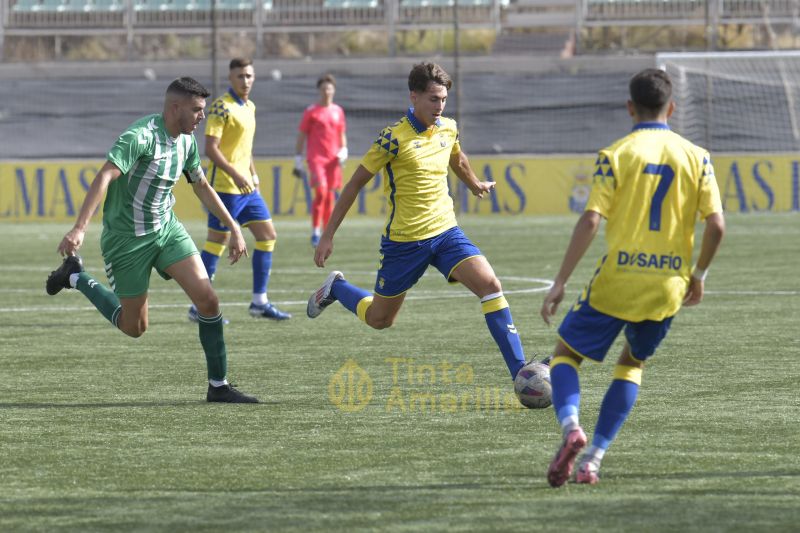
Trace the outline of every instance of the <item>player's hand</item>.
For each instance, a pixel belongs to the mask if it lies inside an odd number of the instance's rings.
[[[250,194],[255,190],[253,185],[250,180],[238,174],[235,175],[231,176],[236,186],[241,192],[243,194]]]
[[[687,292],[684,298],[683,303],[684,306],[693,306],[701,303],[704,293],[704,281],[698,279],[691,275]]]
[[[346,146],[342,146],[344,147],[341,147],[337,154],[337,156],[340,165],[344,165],[346,161],[348,158],[348,149]]]
[[[302,180],[303,176],[303,171],[304,171],[302,155],[296,155],[294,159],[294,167],[292,171],[293,176]]]
[[[74,255],[81,246],[83,242],[85,234],[85,231],[73,227],[64,237],[58,246],[57,251],[63,256]]]
[[[333,245],[332,238],[327,237],[323,234],[315,249],[314,260],[315,264],[319,267],[324,267],[326,261],[333,251]]]
[[[229,253],[228,255],[231,265],[235,264],[242,256],[247,257],[249,256],[247,249],[246,242],[238,226],[231,229],[231,236],[229,244]]]
[[[483,198],[485,194],[492,191],[495,187],[496,183],[492,181],[488,181],[486,182],[482,181],[477,183],[478,184],[476,189],[472,191],[474,196],[476,196],[479,198]]]
[[[544,321],[547,325],[551,325],[551,318],[556,314],[558,307],[565,295],[565,284],[556,281],[545,298],[540,313]]]

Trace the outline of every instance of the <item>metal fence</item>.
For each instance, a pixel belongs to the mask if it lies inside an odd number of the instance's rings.
[[[398,33],[443,28],[485,29],[499,36],[515,32],[531,36],[535,30],[561,29],[571,32],[579,50],[581,36],[595,28],[616,29],[634,26],[655,27],[704,27],[707,35],[707,48],[714,50],[718,28],[725,25],[748,24],[771,29],[778,26],[790,28],[794,33],[800,26],[800,0],[0,0],[0,53],[5,39],[14,38],[118,35],[129,44],[128,59],[136,59],[132,46],[135,37],[162,34],[187,35],[210,35],[216,31],[245,34],[254,39],[256,57],[265,57],[264,36],[279,34],[322,34],[334,32],[376,32],[382,35],[386,43],[379,52],[394,55],[397,50]]]
[[[581,10],[583,22],[586,26],[628,25],[707,24],[711,25],[749,23],[792,24],[798,23],[798,12],[800,1],[796,0],[583,0]]]

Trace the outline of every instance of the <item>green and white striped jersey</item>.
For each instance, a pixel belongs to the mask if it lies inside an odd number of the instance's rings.
[[[193,134],[181,134],[176,138],[171,138],[165,127],[163,118],[159,113],[140,118],[121,134],[107,155],[107,159],[123,172],[121,176],[110,184],[104,204],[103,225],[110,231],[129,235],[142,236],[160,230],[169,219],[175,200],[172,191],[182,172],[190,183],[198,182],[203,176],[196,140]]]

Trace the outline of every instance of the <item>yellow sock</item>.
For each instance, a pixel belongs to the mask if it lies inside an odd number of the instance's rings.
[[[264,241],[255,241],[255,249],[266,252],[272,252],[275,247],[276,240],[268,240]]]
[[[373,296],[368,296],[363,298],[358,302],[357,307],[357,315],[359,319],[366,323],[366,315],[367,311],[372,304],[373,300]]]

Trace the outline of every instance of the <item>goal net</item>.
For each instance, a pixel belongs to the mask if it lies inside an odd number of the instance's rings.
[[[673,95],[677,108],[669,123],[674,130],[694,142],[710,150],[720,152],[784,152],[800,150],[800,56],[800,51],[771,52],[661,53],[656,55],[656,65],[670,74],[673,82]]]

